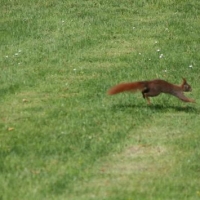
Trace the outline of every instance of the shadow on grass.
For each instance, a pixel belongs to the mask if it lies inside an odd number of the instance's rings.
[[[149,109],[153,111],[164,112],[166,112],[168,110],[183,111],[182,112],[190,113],[194,113],[199,114],[200,112],[200,110],[197,108],[190,105],[177,106],[173,105],[174,106],[170,105],[162,105],[158,104],[144,105],[125,104],[116,104],[112,106],[112,109],[115,110],[115,109],[124,110],[128,108],[132,108]]]

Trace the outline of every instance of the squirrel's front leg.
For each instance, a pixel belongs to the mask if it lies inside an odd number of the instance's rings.
[[[191,99],[187,97],[181,92],[177,92],[173,94],[175,96],[181,100],[185,102],[190,102],[195,103],[195,100]]]

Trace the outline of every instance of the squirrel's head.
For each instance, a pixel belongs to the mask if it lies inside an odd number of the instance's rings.
[[[191,87],[187,82],[185,78],[183,78],[183,83],[182,81],[181,87],[182,87],[184,92],[188,92],[193,90],[192,89]]]

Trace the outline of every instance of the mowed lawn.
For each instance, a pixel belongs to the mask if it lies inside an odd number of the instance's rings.
[[[0,5],[0,200],[10,200],[14,199],[27,200],[66,200],[144,200],[193,200],[200,199],[200,86],[200,33],[200,1],[172,0],[149,1],[145,0],[132,1],[128,0],[68,0],[64,1],[48,0],[1,0]],[[148,106],[140,93],[124,93],[113,96],[107,96],[107,90],[114,85],[123,82],[160,78],[179,85],[182,81],[182,77],[186,78],[188,82],[192,87],[192,92],[184,93],[187,97],[195,99],[196,103],[185,103],[174,97],[164,94],[151,99],[152,105]]]

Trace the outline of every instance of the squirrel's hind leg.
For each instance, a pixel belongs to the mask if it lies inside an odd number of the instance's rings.
[[[149,88],[145,87],[142,91],[143,98],[146,98],[146,94],[151,90]]]
[[[150,89],[146,87],[142,92],[142,94],[143,98],[147,100],[148,105],[150,105],[151,104],[150,99],[148,96],[148,91],[149,93]]]
[[[146,97],[148,105],[150,105],[151,104],[150,99],[146,94]]]

